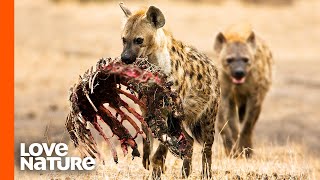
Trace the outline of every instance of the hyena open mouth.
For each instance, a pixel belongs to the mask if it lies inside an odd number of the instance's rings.
[[[246,79],[245,77],[238,78],[232,77],[231,78],[233,83],[239,85],[244,83]]]

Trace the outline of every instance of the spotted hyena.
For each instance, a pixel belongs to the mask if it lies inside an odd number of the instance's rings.
[[[233,25],[223,32],[220,32],[216,37],[214,47],[215,54],[221,66],[219,73],[219,77],[221,86],[221,102],[218,115],[217,126],[222,136],[227,155],[233,156],[243,152],[246,157],[250,157],[252,153],[252,135],[254,126],[258,119],[261,109],[262,103],[270,87],[272,81],[271,77],[272,65],[272,55],[269,49],[263,41],[255,35],[250,25]]]
[[[134,62],[139,57],[148,57],[149,62],[160,67],[174,82],[174,86],[182,100],[185,116],[183,123],[184,129],[187,133],[187,138],[193,145],[194,139],[203,144],[202,164],[203,175],[210,176],[211,172],[212,146],[214,139],[214,127],[217,114],[220,94],[220,87],[218,77],[218,71],[215,64],[205,54],[201,53],[193,47],[185,44],[173,37],[171,33],[163,28],[165,24],[165,16],[158,7],[151,6],[133,13],[121,4],[119,4],[126,16],[126,21],[122,32],[123,50],[121,57],[122,61],[129,64]],[[151,160],[151,164],[153,168],[153,177],[159,177],[164,170],[165,161],[168,150],[165,145],[160,144]],[[149,169],[149,157],[152,150],[152,145],[145,140],[143,143],[143,164],[146,169]],[[188,157],[183,160],[182,174],[185,178],[190,174],[192,157]]]

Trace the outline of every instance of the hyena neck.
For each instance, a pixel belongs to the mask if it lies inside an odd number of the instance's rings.
[[[186,63],[188,63],[186,59],[191,58],[187,55],[194,50],[182,42],[178,40],[177,40],[172,37],[171,39],[171,43],[169,48],[170,50],[171,64],[173,68],[172,69],[172,74],[173,74],[180,76],[184,76],[181,74],[184,74]]]
[[[163,29],[158,29],[155,38],[155,51],[150,55],[149,56],[150,61],[158,66],[163,70],[165,74],[169,75],[171,72],[171,56],[170,58],[169,48],[171,43],[171,39]]]
[[[189,48],[181,42],[173,38],[173,37],[170,32],[169,32],[164,29],[158,29],[155,39],[156,44],[155,45],[155,49],[151,55],[149,55],[150,62],[155,64],[159,66],[167,75],[171,75],[176,73],[172,71],[176,71],[173,67],[173,66],[182,65],[185,61],[185,50]]]

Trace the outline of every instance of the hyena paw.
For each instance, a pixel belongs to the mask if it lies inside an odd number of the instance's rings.
[[[207,169],[208,170],[203,170],[201,175],[201,179],[211,179],[212,175],[212,171]]]
[[[149,170],[150,166],[150,161],[149,157],[147,157],[143,156],[142,163],[144,168],[148,170]]]
[[[249,138],[244,138],[240,140],[239,145],[239,150],[237,151],[240,151],[241,155],[242,155],[246,158],[251,158],[253,153],[252,144],[251,139]]]
[[[154,158],[152,160],[152,168],[153,166],[152,173],[152,179],[154,179],[159,180],[161,176],[162,173],[164,173],[166,168],[164,164],[163,160]]]
[[[183,179],[188,178],[192,170],[190,169],[192,169],[191,164],[191,162],[186,162],[184,161],[182,168],[182,177]]]
[[[251,147],[243,147],[243,154],[245,157],[246,158],[251,158],[253,154],[253,151]]]
[[[164,168],[162,168],[159,166],[154,166],[153,168],[152,175],[152,179],[155,180],[160,180],[161,178],[161,174],[164,173]]]

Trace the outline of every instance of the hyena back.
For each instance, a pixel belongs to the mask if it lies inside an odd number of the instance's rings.
[[[252,153],[252,135],[253,129],[258,119],[261,109],[262,103],[266,94],[270,87],[272,81],[271,77],[272,59],[272,55],[269,49],[263,41],[256,36],[249,25],[233,25],[228,30],[219,33],[216,37],[214,48],[215,54],[221,66],[219,73],[219,77],[221,86],[221,102],[218,115],[217,126],[222,136],[226,152],[226,154],[234,157],[242,153],[247,157],[250,157]]]
[[[185,117],[183,123],[185,133],[190,129],[191,133],[187,133],[187,139],[193,144],[193,138],[203,144],[203,154],[202,159],[203,175],[210,176],[211,172],[212,145],[214,140],[214,127],[217,114],[220,94],[220,89],[218,77],[218,71],[213,62],[205,55],[199,52],[194,48],[183,43],[173,38],[171,34],[163,28],[165,21],[164,15],[158,8],[151,6],[146,10],[141,10],[133,13],[121,4],[120,5],[127,18],[122,32],[123,48],[121,59],[126,63],[133,63],[139,57],[148,57],[149,62],[158,66],[174,81],[174,87],[177,91],[182,101]],[[164,170],[165,159],[168,151],[167,147],[162,144],[160,144],[155,153],[151,162],[153,169],[153,177],[158,178]],[[149,157],[152,150],[149,143],[144,140],[143,157],[143,164],[145,168],[149,169]],[[191,163],[192,157],[186,157],[183,161],[182,174],[185,178],[191,173]]]

